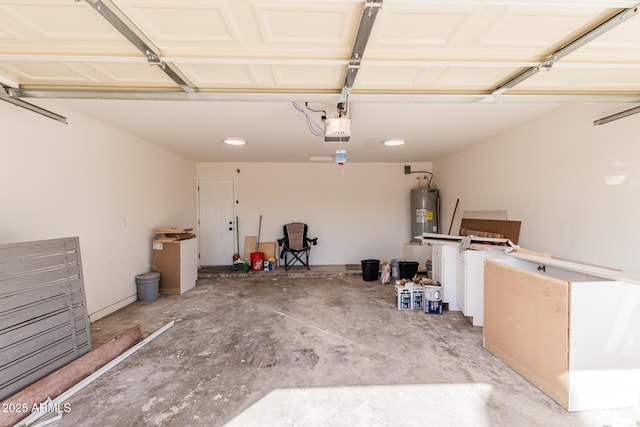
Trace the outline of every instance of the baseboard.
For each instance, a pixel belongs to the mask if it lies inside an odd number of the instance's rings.
[[[89,319],[91,323],[92,323],[120,309],[138,300],[137,294],[135,294],[117,302],[109,306],[99,310],[89,315]]]

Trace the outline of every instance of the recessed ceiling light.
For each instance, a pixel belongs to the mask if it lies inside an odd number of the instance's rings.
[[[230,145],[245,145],[246,143],[246,141],[242,139],[238,138],[226,138],[225,140],[224,138],[224,143]]]
[[[383,141],[383,144],[389,146],[396,146],[405,144],[405,140],[399,139],[389,139],[391,140],[387,140]]]

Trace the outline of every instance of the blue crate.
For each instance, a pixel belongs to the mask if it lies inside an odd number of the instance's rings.
[[[425,300],[424,311],[427,314],[442,314],[443,305],[442,301],[433,301]]]

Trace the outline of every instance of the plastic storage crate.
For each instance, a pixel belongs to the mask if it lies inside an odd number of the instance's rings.
[[[424,312],[427,314],[442,314],[442,301],[425,301],[424,308]]]
[[[412,287],[413,301],[413,308],[416,309],[423,309],[424,301],[425,301],[424,296],[424,287],[421,285],[415,285],[415,283]]]
[[[401,286],[395,286],[397,306],[398,310],[413,310],[413,294],[412,289]]]

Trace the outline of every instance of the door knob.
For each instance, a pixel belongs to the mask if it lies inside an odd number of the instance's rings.
[[[229,227],[229,231],[232,231],[234,229],[231,227]]]

